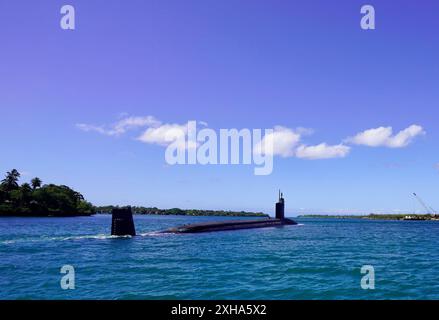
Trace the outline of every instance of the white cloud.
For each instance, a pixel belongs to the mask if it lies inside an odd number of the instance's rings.
[[[303,135],[310,135],[314,132],[312,129],[304,128],[291,129],[281,126],[275,126],[273,134],[267,134],[255,148],[255,152],[265,152],[264,147],[266,143],[273,144],[273,155],[284,157],[295,157],[305,159],[311,159],[313,160],[318,159],[341,158],[347,156],[349,153],[351,148],[343,144],[335,145],[330,145],[323,143],[313,146],[308,146],[300,143]]]
[[[156,119],[152,116],[147,116],[143,117],[127,117],[123,119],[108,127],[104,126],[100,126],[85,124],[77,124],[76,126],[81,130],[87,132],[93,131],[102,134],[110,136],[118,136],[123,134],[127,131],[133,129],[150,126],[153,127],[160,126],[161,122]]]
[[[411,126],[399,132],[397,135],[393,137],[389,143],[390,146],[394,148],[404,147],[411,143],[415,137],[421,135],[425,135],[426,133],[422,127],[418,125],[411,125]]]
[[[321,143],[321,144],[313,146],[300,145],[296,151],[296,157],[304,159],[308,159],[313,160],[320,159],[341,158],[345,157],[349,154],[351,147],[342,144],[336,145],[329,145],[325,143]]]
[[[418,125],[413,125],[393,135],[393,127],[381,127],[367,130],[347,139],[342,143],[334,145],[330,145],[324,142],[316,145],[308,145],[302,141],[303,137],[311,135],[314,131],[311,129],[299,127],[295,129],[279,126],[275,126],[272,133],[265,135],[262,140],[254,149],[255,153],[265,153],[264,146],[273,145],[273,150],[269,152],[274,156],[278,156],[286,158],[293,157],[312,160],[319,159],[341,158],[346,157],[350,152],[352,148],[345,143],[375,147],[382,146],[392,148],[401,148],[408,145],[418,136],[425,134],[424,129]],[[181,124],[163,123],[152,116],[135,117],[131,116],[120,119],[119,121],[110,126],[100,126],[85,124],[79,124],[75,125],[81,130],[87,132],[91,131],[110,136],[119,136],[130,130],[141,129],[144,131],[135,139],[141,142],[163,146],[167,146],[173,143],[181,143],[181,149],[197,148],[197,143],[191,143],[194,145],[187,145],[188,123]],[[207,127],[208,123],[197,121],[203,127]]]
[[[106,132],[108,131],[103,128],[105,127],[92,125],[80,123],[75,125],[77,126],[76,127],[81,130],[85,132],[89,132],[92,131],[97,132],[101,134],[103,134],[110,135]]]
[[[99,126],[87,124],[76,124],[77,128],[86,132],[95,132],[109,136],[119,136],[130,130],[144,128],[143,132],[136,140],[145,143],[166,146],[176,141],[181,141],[181,149],[194,148],[198,146],[190,142],[184,142],[183,139],[177,139],[182,136],[187,137],[188,123],[182,124],[164,124],[152,116],[145,116],[141,117],[126,117],[122,119],[110,126]],[[204,127],[208,126],[207,122],[200,121],[199,124]]]
[[[255,146],[255,152],[259,152],[265,153],[265,149],[264,146],[269,145],[273,146],[272,155],[278,155],[282,157],[289,157],[294,156],[296,147],[300,141],[301,135],[293,130],[285,127],[279,126],[275,126],[273,132],[274,133],[266,134],[260,143]]]
[[[156,127],[161,125],[161,122],[153,117],[154,116],[147,116],[143,117],[131,117],[125,118],[116,123],[114,127],[114,131],[115,131],[119,134],[125,133],[127,130],[147,126]]]
[[[149,128],[142,134],[136,139],[144,143],[155,144],[163,146],[167,146],[175,139],[182,136],[186,136],[188,131],[187,124],[180,125],[178,124],[165,124],[155,128]]]
[[[164,124],[158,127],[154,128],[149,128],[142,133],[136,140],[145,143],[150,144],[154,144],[162,146],[168,146],[172,143],[176,144],[177,148],[182,150],[191,149],[195,149],[199,146],[198,142],[188,141],[187,137],[188,133],[188,123],[183,124]]]
[[[414,138],[420,135],[424,135],[425,133],[424,129],[418,125],[411,125],[411,126],[401,131],[395,135],[393,135],[393,127],[381,127],[367,130],[357,134],[356,136],[347,139],[346,142],[359,145],[363,145],[373,147],[379,147],[400,148],[408,146],[412,142]]]

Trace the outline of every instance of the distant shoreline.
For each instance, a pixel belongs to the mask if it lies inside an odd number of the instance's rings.
[[[136,215],[163,216],[205,216],[228,217],[269,217],[269,214],[250,212],[245,212],[205,210],[194,210],[172,209],[160,209],[152,211],[148,211],[140,210],[137,208],[133,208],[133,214]],[[80,217],[85,217],[89,216],[111,214],[111,210],[98,210],[94,213],[89,213],[77,214],[79,213],[69,214],[56,212],[42,213],[30,213],[0,212],[0,218],[3,217],[55,217],[59,218]]]
[[[19,217],[26,218],[42,218],[46,217],[51,218],[62,218],[83,217],[89,217],[94,215],[96,214],[90,214],[86,213],[82,214],[75,214],[55,213],[46,213],[42,214],[32,213],[4,213],[0,212],[0,218],[21,218]]]
[[[310,214],[306,215],[301,215],[297,217],[302,218],[310,218],[333,219],[355,219],[376,220],[385,220],[408,221],[439,221],[439,215],[429,214],[380,214],[358,215],[315,215]]]
[[[220,213],[210,214],[153,214],[135,213],[134,211],[133,215],[156,216],[176,216],[199,217],[257,217],[266,218],[270,216],[267,214],[249,213],[241,214],[237,213],[229,214],[225,213],[225,214]],[[83,217],[89,217],[99,215],[110,215],[112,212],[98,212],[94,214],[71,214],[73,215],[65,214],[62,215],[56,214],[6,214],[0,213],[0,218],[7,218],[14,217],[21,218],[19,217],[26,218],[35,218],[39,217],[42,218],[46,217],[51,218],[60,218]]]
[[[176,208],[168,209],[161,209],[154,207],[140,207],[135,206],[131,207],[133,214],[140,215],[153,215],[164,216],[168,215],[185,216],[213,216],[236,217],[269,217],[269,215],[261,212],[232,211],[216,210],[185,209]],[[117,206],[102,206],[95,208],[97,214],[109,214],[114,209],[121,208]]]

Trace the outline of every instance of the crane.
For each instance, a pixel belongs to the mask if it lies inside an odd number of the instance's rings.
[[[414,196],[422,206],[426,209],[426,213],[429,214],[436,214],[436,212],[433,208],[429,206],[415,193],[413,193]]]

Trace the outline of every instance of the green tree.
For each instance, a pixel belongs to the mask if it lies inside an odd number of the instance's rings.
[[[75,198],[75,202],[78,206],[81,202],[84,202],[84,197],[81,193],[74,191],[73,190],[73,195],[72,193],[74,200]]]
[[[36,177],[31,180],[32,189],[35,190],[38,188],[40,188],[42,184],[42,180],[37,177]]]
[[[14,169],[9,172],[7,172],[5,177],[2,181],[3,190],[8,191],[6,192],[18,189],[19,185],[18,186],[18,181],[20,177],[20,173],[15,169]]]
[[[20,175],[16,169],[6,173],[6,177],[1,181],[0,188],[0,216],[64,216],[91,215],[95,213],[95,207],[90,203],[85,200],[82,194],[64,185],[59,186],[52,184],[42,186],[42,181],[38,178],[32,179],[31,184],[25,183],[20,186],[18,182]]]
[[[32,194],[33,190],[29,184],[27,183],[25,183],[21,185],[20,190],[20,205],[23,206],[27,207],[32,199]]]
[[[8,194],[4,187],[6,187],[2,184],[0,184],[0,203],[2,203],[7,199],[8,195]]]
[[[87,215],[89,214],[93,214],[95,213],[95,209],[93,205],[89,202],[85,201],[82,201],[78,204],[77,209],[79,214],[83,214]]]

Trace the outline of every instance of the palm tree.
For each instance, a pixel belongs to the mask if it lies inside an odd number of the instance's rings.
[[[23,183],[20,188],[21,198],[21,205],[26,206],[30,202],[32,195],[32,191],[33,191],[31,187],[28,183]]]
[[[32,189],[35,190],[40,187],[41,187],[42,183],[42,180],[37,177],[36,177],[31,180]]]
[[[9,172],[6,173],[6,175],[5,179],[2,180],[2,184],[4,187],[5,191],[9,191],[17,189],[19,185],[18,186],[18,182],[20,175],[20,173],[15,169],[14,169]]]

